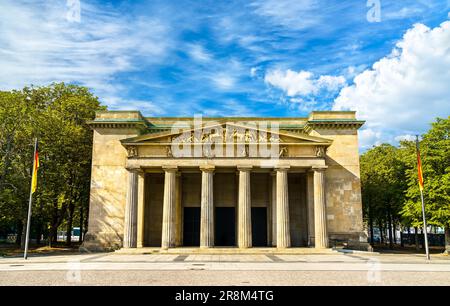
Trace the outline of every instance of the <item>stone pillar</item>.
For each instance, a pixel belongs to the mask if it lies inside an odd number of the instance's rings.
[[[137,248],[137,231],[138,199],[138,173],[139,169],[128,169],[128,182],[127,197],[125,211],[124,233],[123,246],[125,248]]]
[[[277,213],[277,248],[288,248],[291,246],[290,231],[289,207],[288,186],[288,171],[289,167],[281,167],[276,169],[276,189],[277,199],[276,203]]]
[[[175,232],[176,232],[175,237],[175,246],[178,247],[182,246],[182,212],[181,191],[181,174],[179,171],[176,176],[176,205]]]
[[[163,167],[165,174],[164,189],[163,212],[162,228],[162,232],[161,249],[167,249],[175,246],[175,237],[176,199],[176,183],[177,167]]]
[[[251,209],[251,195],[250,182],[251,166],[241,167],[238,167],[239,173],[239,192],[238,205],[238,248],[248,248],[252,247],[252,238]]]
[[[306,174],[307,178],[307,203],[308,225],[308,246],[310,247],[314,246],[314,237],[315,233],[314,218],[314,172],[309,170]]]
[[[271,227],[272,233],[271,237],[272,237],[271,245],[275,247],[277,246],[277,216],[276,206],[277,198],[276,174],[276,173],[277,172],[271,172],[271,214],[272,222]]]
[[[329,243],[328,242],[326,211],[325,186],[325,171],[327,167],[323,165],[323,167],[313,167],[314,175],[314,212],[315,234],[315,248],[328,248]]]
[[[201,200],[201,211],[200,234],[200,248],[209,248],[214,246],[214,213],[213,190],[213,182],[214,166],[205,166],[200,168],[202,172]]]
[[[138,208],[137,235],[137,247],[141,249],[144,245],[144,238],[145,216],[145,172],[141,170],[138,174]]]

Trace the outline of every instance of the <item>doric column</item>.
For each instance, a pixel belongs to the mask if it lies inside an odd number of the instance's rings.
[[[272,237],[271,245],[275,247],[277,246],[277,213],[276,209],[277,195],[276,176],[276,172],[271,172],[271,214],[272,221],[271,225]]]
[[[175,247],[179,247],[182,246],[182,215],[181,188],[181,172],[177,172],[176,177],[176,205],[175,203],[176,208],[175,227]]]
[[[205,166],[200,168],[202,172],[201,202],[201,212],[200,235],[200,248],[209,248],[214,246],[214,214],[213,191],[213,182],[214,166]]]
[[[137,248],[137,224],[138,202],[138,173],[139,169],[128,169],[128,185],[125,212],[124,233],[123,248]]]
[[[290,231],[289,207],[288,186],[288,171],[289,167],[281,167],[276,169],[276,187],[277,199],[276,203],[277,213],[277,248],[288,248],[291,246]]]
[[[161,245],[162,249],[167,249],[175,246],[175,222],[176,212],[175,214],[176,206],[176,181],[177,167],[163,167],[165,173],[164,190],[163,211],[162,234],[162,240]]]
[[[314,171],[307,171],[306,175],[307,179],[307,198],[308,230],[308,246],[310,247],[314,246],[315,228],[314,223]]]
[[[251,195],[250,182],[251,166],[241,167],[238,167],[239,173],[239,192],[238,205],[238,248],[248,248],[252,247],[252,237],[251,210]]]
[[[137,225],[137,247],[141,249],[144,245],[144,241],[145,213],[145,172],[141,170],[138,174],[138,209],[137,216],[138,214]]]
[[[314,212],[315,234],[315,248],[328,248],[328,237],[327,228],[326,211],[325,188],[325,172],[326,166],[321,167],[313,167],[314,175]]]

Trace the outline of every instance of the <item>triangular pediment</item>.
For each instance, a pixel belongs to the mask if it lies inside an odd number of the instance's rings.
[[[332,143],[332,140],[320,137],[312,136],[306,134],[294,133],[277,129],[276,126],[271,126],[255,124],[240,124],[233,122],[220,122],[222,123],[209,124],[207,123],[195,128],[184,126],[176,127],[170,131],[144,134],[139,136],[121,140],[122,144],[126,146],[128,145],[163,144],[169,143],[175,139],[182,137],[187,138],[182,142],[201,143],[208,139],[215,138],[216,142],[218,137],[225,142],[230,140],[230,136],[236,142],[252,142],[250,141],[265,142],[276,141],[282,143],[298,143],[315,145],[328,146]]]

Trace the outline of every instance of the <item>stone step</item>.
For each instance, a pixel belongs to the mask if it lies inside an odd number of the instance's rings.
[[[115,253],[122,254],[207,254],[211,255],[232,254],[254,254],[258,255],[271,254],[329,254],[338,253],[337,250],[329,248],[327,249],[303,248],[288,248],[284,249],[270,248],[248,248],[244,249],[229,247],[231,248],[191,248],[187,247],[163,249],[154,247],[145,247],[141,248],[123,248],[115,251]]]

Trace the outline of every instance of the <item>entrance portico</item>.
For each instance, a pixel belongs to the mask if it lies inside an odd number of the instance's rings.
[[[255,247],[263,247],[274,246],[278,248],[303,247],[311,246],[316,236],[320,234],[320,244],[316,243],[317,248],[328,248],[327,228],[322,221],[326,211],[325,200],[318,195],[314,203],[308,203],[308,192],[323,194],[325,189],[324,180],[314,179],[313,190],[308,190],[307,180],[311,179],[310,172],[315,178],[323,174],[326,169],[323,160],[318,160],[313,167],[300,167],[280,166],[269,168],[262,168],[258,166],[216,167],[212,164],[195,167],[179,165],[168,167],[142,167],[128,168],[129,181],[128,188],[130,194],[127,198],[125,214],[128,220],[144,220],[140,222],[125,222],[124,235],[124,247],[128,248],[158,246],[165,249],[183,246],[197,246],[201,248],[211,248],[217,246],[232,246],[240,248],[252,248],[254,241],[259,241]],[[151,231],[149,226],[145,226],[147,222],[154,223],[154,228],[162,224],[160,244],[154,236],[157,230]],[[157,178],[163,179],[163,199],[157,189]],[[220,190],[225,183],[230,185],[225,196]],[[218,201],[214,201],[214,190],[219,190]],[[308,210],[317,211],[311,221]],[[309,223],[313,223],[314,232],[309,232]],[[142,177],[145,183],[139,184],[137,177]],[[294,232],[295,242],[291,242],[291,232]],[[219,229],[215,226],[216,222],[222,225]],[[223,237],[227,234],[236,237]],[[157,221],[159,215],[163,219]],[[138,203],[139,199],[144,202]]]

